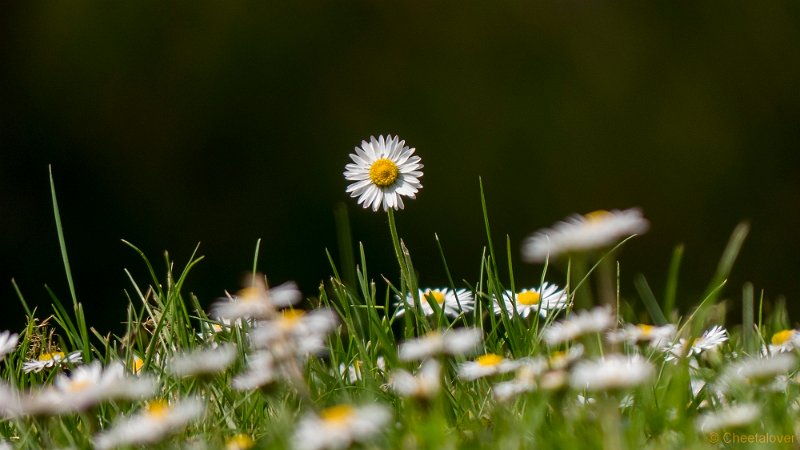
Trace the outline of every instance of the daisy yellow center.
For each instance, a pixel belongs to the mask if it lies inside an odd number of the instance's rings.
[[[157,419],[162,419],[167,416],[171,408],[167,402],[163,400],[157,400],[149,403],[146,411],[148,416]]]
[[[566,352],[562,351],[556,351],[549,357],[549,361],[551,365],[555,365],[559,363],[565,359],[566,357]]]
[[[503,361],[503,357],[499,355],[490,353],[480,356],[475,359],[475,362],[481,366],[487,366],[485,367],[495,366],[499,364]]]
[[[233,436],[226,440],[226,450],[244,450],[252,448],[254,445],[254,441],[250,436],[243,434],[238,434]]]
[[[518,303],[524,305],[528,306],[537,305],[540,300],[540,293],[533,291],[524,291],[526,292],[521,292],[517,295],[517,299]]]
[[[91,385],[93,381],[86,379],[81,380],[77,380],[70,382],[67,388],[68,391],[75,392],[81,391],[85,389]]]
[[[60,352],[52,352],[44,353],[39,356],[38,360],[43,362],[46,361],[59,360],[64,358],[64,353],[59,351]]]
[[[611,213],[605,210],[598,210],[596,211],[590,212],[584,215],[585,219],[590,223],[598,223],[607,218]]]
[[[261,292],[259,288],[253,287],[246,287],[248,288],[241,289],[238,293],[237,297],[242,301],[249,302],[257,300],[261,297]]]
[[[137,374],[140,373],[142,369],[144,364],[144,360],[138,356],[134,356],[133,360],[132,369],[133,373]]]
[[[355,411],[352,406],[343,404],[327,408],[320,412],[320,416],[325,422],[333,424],[341,424],[347,422],[355,415]]]
[[[774,334],[771,339],[771,343],[774,345],[781,345],[789,341],[795,334],[795,330],[783,330]]]
[[[654,329],[654,326],[645,324],[641,324],[637,326],[637,327],[644,337],[649,337],[652,333]]]
[[[445,295],[443,292],[427,290],[424,296],[432,298],[440,305],[444,304],[445,299]]]
[[[292,327],[296,325],[305,315],[305,311],[300,309],[288,309],[283,311],[282,312],[282,317],[281,322],[283,326],[288,327]]]
[[[385,158],[381,158],[373,162],[370,168],[369,173],[370,180],[376,185],[380,187],[387,187],[393,184],[399,176],[399,168],[392,160]]]

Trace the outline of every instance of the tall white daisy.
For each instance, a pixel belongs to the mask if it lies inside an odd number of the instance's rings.
[[[570,373],[569,383],[572,388],[581,390],[596,391],[623,389],[638,386],[651,379],[655,372],[653,364],[638,355],[631,356],[612,354],[598,360],[590,361],[581,361],[577,363]]]
[[[3,331],[0,335],[0,361],[2,361],[5,357],[16,349],[18,341],[18,334],[14,333],[13,335],[10,331]]]
[[[564,290],[553,284],[548,283],[544,283],[541,288],[524,289],[514,295],[511,291],[506,291],[503,296],[502,302],[496,298],[494,300],[493,309],[495,314],[500,315],[503,310],[503,305],[509,315],[519,314],[522,317],[527,317],[532,312],[538,312],[542,317],[546,317],[552,312],[560,311],[568,306],[568,297]]]
[[[346,449],[356,442],[362,442],[380,433],[384,428],[391,418],[391,412],[385,407],[379,404],[367,405],[358,407],[346,404],[341,404],[322,410],[319,414],[311,413],[300,419],[293,437],[293,447],[299,450]]]
[[[351,197],[358,197],[358,203],[362,204],[364,208],[371,208],[376,212],[381,206],[385,212],[390,208],[397,210],[404,207],[402,196],[414,199],[418,190],[422,188],[419,178],[424,174],[418,169],[424,168],[420,161],[420,157],[413,155],[415,149],[405,146],[405,141],[399,140],[398,136],[379,136],[379,138],[371,137],[369,142],[363,140],[360,147],[355,147],[355,154],[349,155],[353,162],[346,165],[344,175],[347,180],[355,182],[347,187],[346,192],[350,193]]]
[[[109,429],[100,433],[94,438],[95,448],[102,450],[125,446],[152,444],[160,441],[166,437],[183,429],[191,422],[199,418],[204,412],[204,404],[200,399],[190,398],[171,405],[165,401],[151,401],[144,410],[133,416],[118,421]]]
[[[633,208],[625,210],[597,211],[582,215],[572,215],[565,220],[557,223],[551,228],[538,231],[526,239],[523,245],[522,251],[524,259],[530,262],[541,262],[565,254],[588,251],[610,246],[629,236],[646,232],[649,227],[649,223],[642,215],[641,210]]]
[[[418,294],[420,303],[421,312],[426,316],[434,314],[435,311],[430,302],[434,302],[443,310],[445,315],[452,317],[456,317],[463,313],[467,313],[473,310],[475,306],[475,302],[473,294],[468,289],[460,289],[454,290],[447,288],[440,289],[420,289]],[[406,313],[406,308],[414,308],[414,299],[409,293],[404,301],[397,299],[395,316],[401,316]]]
[[[610,309],[606,307],[598,307],[588,310],[575,312],[564,320],[550,324],[543,332],[543,339],[549,345],[557,345],[561,343],[567,342],[586,334],[597,333],[604,331],[614,325],[615,318]]]

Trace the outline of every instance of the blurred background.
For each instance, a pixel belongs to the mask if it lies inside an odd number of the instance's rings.
[[[743,283],[751,280],[770,302],[785,295],[790,305],[800,297],[800,160],[800,5],[796,2],[748,2],[723,8],[700,2],[414,2],[392,5],[368,1],[310,2],[10,2],[0,16],[0,290],[2,327],[20,330],[25,318],[11,283],[12,277],[42,317],[51,311],[45,285],[69,303],[49,194],[48,165],[52,165],[78,297],[86,306],[89,323],[101,331],[120,330],[130,287],[125,268],[143,285],[149,283],[141,258],[119,241],[124,238],[143,249],[163,279],[165,249],[180,270],[197,246],[205,258],[189,276],[186,289],[204,305],[238,286],[252,263],[256,239],[263,239],[259,267],[275,283],[295,279],[310,297],[332,273],[324,249],[339,262],[334,211],[338,204],[347,208],[355,240],[365,244],[370,272],[383,289],[381,274],[397,279],[385,215],[361,209],[344,191],[342,172],[352,148],[371,135],[396,133],[418,152],[425,165],[422,192],[397,215],[400,232],[413,254],[423,286],[447,283],[433,235],[438,233],[455,280],[477,281],[485,238],[477,178],[484,182],[494,239],[500,250],[510,238],[518,285],[534,285],[542,267],[519,262],[519,244],[528,234],[576,212],[638,206],[653,223],[650,232],[627,244],[621,255],[623,296],[636,299],[632,277],[642,272],[660,296],[673,247],[686,244],[678,296],[684,310],[698,300],[735,225],[745,219],[753,226],[725,293],[737,308]],[[562,282],[558,269],[549,278]]]

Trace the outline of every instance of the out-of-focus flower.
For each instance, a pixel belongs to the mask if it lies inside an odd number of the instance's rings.
[[[696,424],[698,430],[705,433],[709,433],[724,429],[728,429],[747,425],[756,421],[760,415],[760,411],[758,405],[746,403],[733,406],[710,413],[702,415],[697,419]]]
[[[598,360],[577,362],[571,372],[569,382],[571,387],[578,390],[595,391],[601,391],[631,388],[642,384],[651,378],[655,372],[653,364],[640,356],[636,355],[631,356],[612,354]]]
[[[95,448],[102,450],[118,447],[151,444],[159,442],[169,435],[179,432],[191,422],[200,418],[204,411],[204,406],[201,400],[194,398],[190,398],[171,405],[165,401],[151,401],[144,410],[133,416],[119,420],[109,429],[96,435],[94,439]]]
[[[617,343],[624,342],[632,345],[638,342],[649,342],[649,345],[654,348],[664,348],[672,344],[676,333],[676,327],[672,324],[657,326],[645,324],[626,324],[623,328],[609,332],[606,339],[611,343]]]
[[[231,298],[223,298],[214,303],[211,308],[212,315],[222,320],[234,321],[238,319],[265,319],[274,315],[277,309],[293,305],[302,300],[302,295],[294,282],[289,282],[268,289],[263,281],[263,277],[255,276],[250,286],[243,289]]]
[[[279,369],[276,365],[272,354],[263,350],[250,355],[247,359],[246,370],[233,378],[231,383],[234,389],[240,391],[246,391],[258,389],[269,385],[275,382],[280,375]]]
[[[208,376],[217,374],[224,371],[236,360],[237,350],[232,344],[228,344],[209,349],[197,349],[190,352],[174,355],[166,366],[168,371],[179,377],[187,377]]]
[[[349,447],[355,442],[365,441],[380,433],[391,418],[391,414],[387,407],[377,404],[367,405],[358,407],[346,404],[341,404],[322,410],[319,414],[311,413],[300,419],[293,437],[293,445],[297,450],[345,449]]]
[[[456,317],[463,313],[467,313],[473,310],[475,305],[474,297],[470,291],[463,289],[454,290],[446,288],[434,289],[419,290],[419,299],[421,312],[426,316],[434,314],[435,311],[429,302],[434,302],[443,310],[445,315],[452,317]],[[405,300],[399,299],[396,304],[397,308],[395,312],[396,317],[405,314],[407,308],[414,308],[415,306],[413,297],[409,293]]]
[[[240,434],[242,433],[229,437],[225,442],[225,450],[247,450],[252,448],[255,444],[255,443],[252,437],[246,434]]]
[[[403,209],[403,196],[413,199],[418,191],[422,186],[419,179],[423,174],[419,169],[423,168],[419,156],[413,155],[415,149],[405,146],[405,141],[401,141],[397,136],[379,137],[370,137],[370,142],[362,141],[361,147],[355,147],[355,154],[349,154],[353,163],[346,164],[344,176],[347,180],[355,182],[347,187],[346,192],[350,193],[351,197],[358,197],[357,202],[365,208],[371,208],[376,212],[381,206],[385,212],[391,209]]]
[[[61,351],[56,351],[54,352],[46,352],[39,355],[37,359],[27,360],[23,365],[23,371],[27,373],[34,372],[39,372],[43,370],[55,367],[59,367],[66,364],[73,364],[82,361],[82,355],[78,351],[70,353],[66,355]]]
[[[728,387],[738,385],[745,385],[751,388],[753,383],[773,381],[777,377],[782,375],[786,377],[797,365],[797,359],[793,353],[778,353],[767,357],[750,357],[728,365],[720,376],[718,383],[723,387]]]
[[[458,368],[458,373],[459,377],[465,380],[473,380],[484,377],[499,374],[507,373],[513,371],[519,367],[521,363],[518,361],[508,359],[500,355],[492,353],[487,353],[476,358],[472,361],[461,363]]]
[[[5,358],[5,356],[11,353],[16,349],[18,341],[18,334],[14,333],[13,335],[10,331],[4,331],[0,333],[0,362]]]
[[[556,345],[574,340],[582,335],[601,332],[613,326],[615,319],[609,308],[605,307],[597,307],[590,310],[573,312],[573,314],[561,321],[552,323],[543,330],[543,340],[549,345]]]
[[[563,310],[569,305],[568,298],[564,290],[553,284],[546,283],[539,289],[534,288],[528,289],[524,289],[514,295],[510,290],[504,293],[502,301],[494,297],[493,309],[495,314],[500,315],[504,307],[509,315],[517,314],[522,317],[527,317],[532,312],[538,312],[541,317],[546,317],[550,314]]]
[[[324,341],[325,337],[338,325],[338,317],[330,308],[321,308],[310,311],[298,309],[285,309],[273,320],[259,322],[249,333],[256,348],[269,349],[276,357],[280,358],[318,353],[326,348]]]
[[[399,346],[399,359],[403,361],[420,360],[429,358],[440,354],[455,355],[468,355],[475,351],[482,340],[482,331],[476,328],[458,328],[441,332],[434,331],[415,339],[404,342]]]
[[[606,211],[602,210],[589,213],[585,215],[574,215],[548,229],[538,231],[526,239],[522,247],[523,258],[530,262],[541,262],[565,254],[589,251],[610,246],[630,236],[647,232],[650,223],[643,217],[640,209],[634,209]]]
[[[393,371],[391,377],[389,384],[395,392],[403,396],[424,399],[429,399],[437,395],[441,387],[441,365],[435,358],[424,362],[415,375],[401,369]]]

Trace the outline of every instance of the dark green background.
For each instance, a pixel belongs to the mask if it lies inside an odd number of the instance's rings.
[[[438,285],[446,282],[432,235],[439,233],[456,279],[477,280],[484,238],[477,178],[482,175],[498,246],[508,233],[517,259],[519,242],[529,233],[574,212],[640,206],[652,223],[652,231],[628,245],[622,255],[623,293],[635,298],[631,278],[642,271],[660,293],[672,247],[681,242],[687,245],[679,301],[690,306],[707,282],[731,230],[743,218],[753,227],[726,294],[738,299],[742,283],[750,279],[772,299],[785,293],[790,303],[800,297],[797,275],[800,264],[800,165],[796,156],[800,134],[800,7],[796,1],[729,3],[705,2],[413,2],[391,5],[380,2],[140,2],[16,2],[4,5],[0,20],[0,146],[0,288],[4,326],[19,329],[24,319],[9,281],[14,276],[32,304],[46,306],[45,282],[65,301],[68,297],[49,201],[47,165],[53,166],[78,293],[97,329],[113,329],[124,317],[126,266],[144,284],[146,277],[137,256],[119,242],[122,237],[140,246],[163,272],[161,253],[166,249],[183,265],[198,242],[205,258],[187,284],[204,305],[236,286],[251,263],[256,238],[264,238],[260,268],[275,282],[296,279],[309,296],[330,273],[323,249],[337,253],[333,209],[339,202],[348,206],[356,239],[365,243],[373,277],[395,275],[385,215],[362,210],[346,194],[342,171],[354,146],[372,134],[398,133],[424,160],[423,191],[398,216],[398,224],[415,258],[423,284]],[[538,279],[539,267],[518,263],[515,272],[522,285]]]

